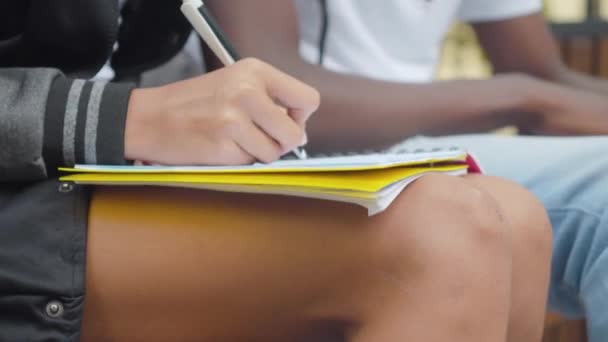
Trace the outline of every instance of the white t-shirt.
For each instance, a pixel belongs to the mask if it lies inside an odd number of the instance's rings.
[[[453,22],[458,19],[470,22],[502,20],[530,14],[540,11],[542,7],[542,0],[382,0],[378,1],[366,0],[327,0],[328,22],[323,66],[335,71],[355,74],[376,79],[403,82],[427,82],[433,79],[440,55],[441,44]],[[317,63],[319,59],[319,47],[322,23],[322,14],[320,1],[310,0],[296,0],[299,18],[301,41],[300,48],[302,56],[311,63]]]

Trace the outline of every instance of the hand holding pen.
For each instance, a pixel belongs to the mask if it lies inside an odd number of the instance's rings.
[[[183,0],[182,11],[193,27],[221,62],[226,66],[232,65],[241,58],[234,47],[230,42],[204,4],[201,0]],[[307,159],[307,152],[300,146],[291,151],[300,159]],[[293,110],[287,110],[283,109],[286,115],[294,116],[293,119],[298,121],[298,115],[293,113]],[[290,108],[280,101],[274,103],[279,104],[283,107]],[[298,122],[304,126],[305,122]]]
[[[124,153],[126,159],[161,165],[216,165],[221,166],[250,164],[257,161],[268,163],[275,161],[306,142],[305,122],[319,107],[319,93],[313,88],[259,60],[253,59],[244,59],[229,66],[208,74],[159,87],[134,89],[129,100],[125,129]],[[220,56],[230,64],[232,56],[227,53]]]
[[[155,88],[134,89],[129,102],[125,132],[125,157],[130,160],[138,160],[157,165],[214,165],[221,166],[250,164],[256,162],[270,163],[279,159],[290,151],[306,143],[305,123],[319,105],[319,93],[311,87],[257,59],[244,59],[231,66],[194,78]],[[277,102],[289,109],[289,116],[285,112],[285,108],[278,106]]]

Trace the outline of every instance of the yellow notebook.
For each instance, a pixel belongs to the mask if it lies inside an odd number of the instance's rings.
[[[380,153],[332,156],[321,156],[304,160],[283,160],[273,163],[231,167],[211,167],[189,166],[174,167],[156,166],[124,166],[78,165],[73,168],[64,168],[60,170],[67,174],[60,180],[84,184],[133,186],[137,185],[182,187],[221,191],[295,196],[352,203],[367,208],[370,216],[384,211],[401,192],[406,187],[418,178],[430,173],[440,173],[454,175],[466,174],[468,169],[466,151],[456,148],[426,151],[404,151],[396,153]]]

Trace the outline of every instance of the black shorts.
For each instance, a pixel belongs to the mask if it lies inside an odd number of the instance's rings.
[[[68,184],[61,184],[55,180],[25,186],[6,185],[0,184],[0,341],[78,341],[80,336],[80,326],[83,313],[85,289],[86,233],[89,200],[88,189]]]

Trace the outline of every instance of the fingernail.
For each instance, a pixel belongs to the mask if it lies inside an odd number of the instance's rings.
[[[303,138],[303,140],[300,146],[303,146],[307,144],[308,142],[308,138],[306,134],[305,134]]]

